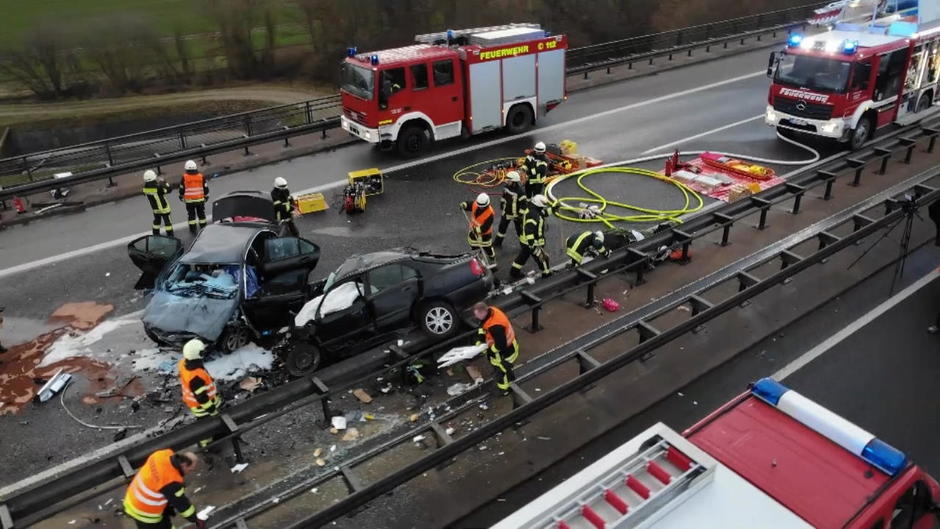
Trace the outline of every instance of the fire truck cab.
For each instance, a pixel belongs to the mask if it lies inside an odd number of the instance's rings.
[[[893,123],[913,120],[937,102],[940,77],[940,21],[922,24],[891,16],[866,25],[837,23],[834,30],[811,36],[791,35],[784,50],[772,53],[767,73],[772,79],[764,122],[782,131],[793,131],[834,139],[848,143],[853,150],[861,147],[872,135],[876,129]]]
[[[931,529],[936,522],[940,484],[909,460],[906,455],[850,422],[768,377],[753,384],[751,389],[714,412],[680,435],[661,423],[655,425],[496,524],[492,529],[753,529]]]
[[[564,35],[550,36],[536,24],[511,24],[511,25],[461,30],[416,36],[416,45],[361,54],[351,47],[342,68],[341,94],[343,107],[342,128],[362,140],[387,147],[394,145],[403,156],[417,156],[426,150],[433,141],[503,129],[514,134],[527,130],[538,118],[566,99],[565,82],[565,56],[567,41]]]

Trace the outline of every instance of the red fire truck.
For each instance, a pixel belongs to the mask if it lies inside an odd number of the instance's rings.
[[[940,99],[937,87],[940,80],[940,21],[918,22],[893,16],[863,25],[838,22],[833,30],[811,36],[791,35],[784,50],[772,53],[767,74],[772,78],[765,118],[766,123],[780,130],[801,132],[847,142],[852,149],[858,149],[871,137],[875,129],[897,122],[904,123],[913,121]],[[922,21],[929,10],[938,8],[923,1],[920,7]]]
[[[753,384],[751,389],[712,413],[681,435],[662,424],[655,425],[502,520],[490,529],[844,529],[930,529],[936,523],[940,488],[936,480],[909,460],[906,455],[850,422],[768,377]]]
[[[504,128],[514,134],[528,130],[539,116],[549,111],[566,99],[565,70],[566,36],[560,35],[550,36],[536,24],[512,24],[415,36],[415,45],[361,54],[351,47],[343,64],[341,91],[343,110],[341,123],[344,130],[370,143],[396,147],[405,156],[418,156],[434,141],[463,135],[467,136]]]

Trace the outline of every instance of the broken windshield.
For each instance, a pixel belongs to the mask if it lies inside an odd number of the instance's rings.
[[[344,62],[342,67],[341,78],[341,89],[353,95],[365,100],[371,100],[373,95],[374,81],[374,76],[372,70],[368,68],[358,66],[348,62]]]
[[[238,291],[240,275],[240,267],[236,265],[190,265],[180,263],[172,270],[159,288],[164,291],[184,298],[205,297],[216,299],[231,299],[235,297]]]

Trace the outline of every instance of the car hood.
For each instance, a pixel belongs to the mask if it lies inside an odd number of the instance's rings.
[[[142,319],[143,323],[160,338],[172,343],[183,341],[195,335],[211,343],[220,337],[226,325],[238,307],[239,301],[237,297],[230,299],[218,299],[203,297],[182,297],[158,290],[147,306]]]

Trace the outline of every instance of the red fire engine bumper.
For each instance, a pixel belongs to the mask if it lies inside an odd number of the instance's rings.
[[[770,126],[778,128],[791,130],[841,140],[846,139],[851,129],[850,124],[843,118],[834,118],[827,120],[816,120],[796,117],[776,110],[768,104],[765,114],[765,123]]]
[[[381,140],[379,129],[366,127],[349,119],[345,116],[341,116],[341,125],[342,129],[359,138],[370,143],[379,143]]]

